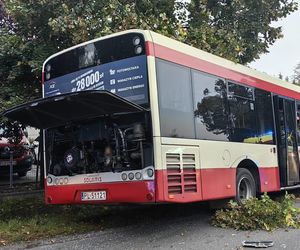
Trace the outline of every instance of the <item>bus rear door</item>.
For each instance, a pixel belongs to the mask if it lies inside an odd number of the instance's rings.
[[[278,152],[278,160],[280,172],[280,181],[282,187],[287,186],[291,186],[295,185],[299,183],[299,157],[297,148],[296,129],[297,126],[296,119],[295,101],[293,100],[277,96],[274,96],[274,109],[276,128],[276,132]]]

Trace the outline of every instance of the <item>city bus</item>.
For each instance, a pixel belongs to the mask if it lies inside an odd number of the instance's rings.
[[[233,198],[240,202],[264,192],[272,192],[299,187],[299,139],[300,87],[222,58],[148,30],[128,30],[89,41],[64,50],[49,57],[43,64],[43,98],[4,111],[4,116],[42,130],[42,161],[44,166],[45,200],[47,204],[66,204],[91,203],[95,204],[116,203],[183,203]]]

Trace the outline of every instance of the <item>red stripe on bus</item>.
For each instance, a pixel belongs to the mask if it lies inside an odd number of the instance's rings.
[[[105,183],[83,184],[66,185],[56,186],[49,186],[45,185],[45,202],[48,204],[68,204],[91,203],[144,203],[155,202],[155,186],[154,181],[134,181],[130,182],[125,182]],[[108,198],[104,201],[81,201],[81,192],[85,192],[88,191],[105,191],[107,192],[106,196]]]
[[[54,186],[49,186],[45,185],[45,201],[49,204],[67,204],[90,203],[144,203],[163,202],[184,203],[207,200],[220,199],[234,197],[236,194],[236,168],[214,168],[206,169],[196,170],[195,174],[196,182],[182,175],[179,184],[181,187],[181,193],[170,192],[170,187],[176,183],[170,181],[170,173],[166,170],[156,170],[156,181],[141,181],[123,182],[107,183],[81,184]],[[269,168],[259,168],[261,192],[279,191],[280,187],[279,172],[278,167],[271,167]],[[107,191],[107,200],[103,201],[93,201],[85,202],[81,201],[81,192],[90,191],[101,191],[103,190]]]
[[[192,193],[188,193],[182,192],[177,194],[175,193],[170,193],[169,188],[173,183],[168,181],[170,177],[167,170],[156,170],[156,198],[157,202],[168,202],[185,203],[199,201],[218,199],[229,198],[236,196],[236,168],[211,168],[207,169],[196,170],[197,174],[201,177],[200,180],[201,188],[198,189],[197,192]],[[279,171],[278,167],[261,167],[259,168],[261,192],[280,191]],[[182,190],[184,190],[184,179],[182,179],[182,183],[177,186],[182,185]]]
[[[146,46],[150,48],[152,46],[149,44],[153,44],[155,50],[151,50],[146,54],[153,56],[169,61],[185,66],[205,72],[211,74],[230,80],[238,82],[250,86],[255,87],[281,95],[300,100],[300,93],[277,85],[271,83],[248,75],[244,74],[238,72],[209,62],[202,59],[197,58],[164,46],[154,43],[148,41]]]
[[[189,183],[185,183],[185,178],[186,177],[182,176],[181,183],[176,184],[176,182],[172,181],[172,174],[169,174],[168,170],[156,170],[156,202],[166,202],[185,203],[208,200],[234,197],[236,194],[236,168],[213,168],[211,169],[197,169],[196,174],[200,177],[197,183],[197,188],[196,192],[188,192],[184,191],[185,185],[189,185]],[[178,187],[179,191],[181,185],[181,192],[175,193],[173,187],[174,185]]]
[[[151,42],[147,42],[149,41],[145,42],[146,54],[147,55],[154,55],[155,54],[154,49],[154,44]]]
[[[269,168],[259,168],[260,181],[261,193],[266,192],[279,191],[280,189],[280,181],[279,168],[277,167],[273,167]]]
[[[225,198],[234,197],[236,194],[236,169],[234,168],[215,168],[213,169],[201,169],[201,175],[203,195],[203,200],[208,200]]]
[[[220,168],[216,169],[201,169],[202,184],[203,196],[203,200],[209,200],[221,198],[232,197],[236,195],[236,169],[231,169],[233,168],[227,169]],[[278,191],[280,190],[279,169],[278,167],[259,167],[260,187],[260,192],[267,192]]]
[[[179,173],[171,173],[167,170],[156,170],[156,201],[159,202],[187,203],[191,202],[200,201],[202,200],[202,194],[201,181],[200,170],[197,169],[195,173],[195,181],[188,179],[189,177],[193,179],[190,174],[185,176]],[[185,187],[187,189],[192,188],[192,190],[185,191]]]

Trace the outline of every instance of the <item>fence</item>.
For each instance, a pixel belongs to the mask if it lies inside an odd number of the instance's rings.
[[[22,167],[19,161],[20,156],[16,150],[11,149],[8,147],[1,147],[0,152],[0,196],[6,196],[13,195],[19,193],[30,193],[35,192],[43,189],[43,182],[44,178],[43,169],[40,158],[40,150],[39,150],[41,143],[36,148],[32,147],[30,155],[33,157],[28,157],[26,164],[24,158],[22,161]]]

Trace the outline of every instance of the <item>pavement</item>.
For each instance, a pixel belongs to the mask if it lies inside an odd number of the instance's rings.
[[[269,249],[273,250],[278,249],[300,250],[299,240],[300,236],[300,230],[277,230],[273,232],[259,231],[237,231],[230,229],[223,229],[211,226],[209,222],[213,212],[208,209],[206,205],[202,204],[184,204],[164,205],[142,206],[129,206],[122,209],[112,209],[111,218],[111,224],[100,231],[84,234],[58,237],[10,246],[0,248],[1,250],[32,249],[46,250],[67,249],[82,249],[86,250],[93,249],[205,249],[213,250],[226,249],[251,249],[242,247],[242,241],[270,240],[274,242],[274,246]],[[120,223],[126,219],[127,223]]]

